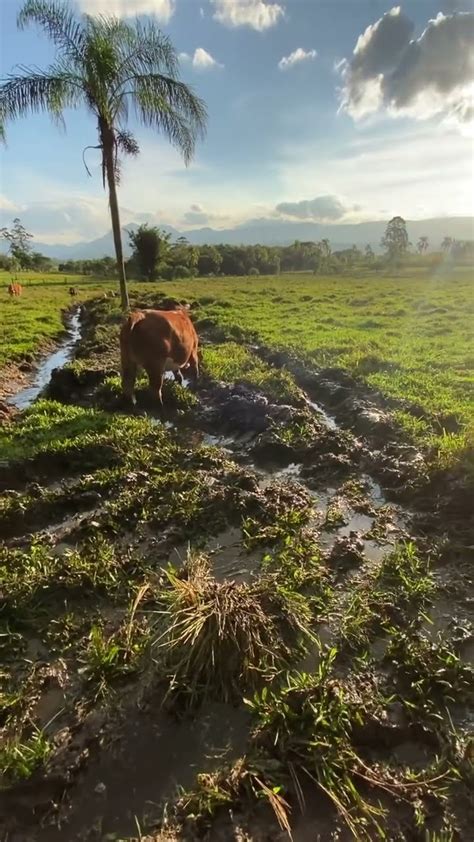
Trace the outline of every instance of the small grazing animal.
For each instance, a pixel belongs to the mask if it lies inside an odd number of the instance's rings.
[[[22,286],[18,283],[11,283],[8,288],[8,292],[10,296],[20,296],[22,293]]]
[[[162,388],[164,372],[169,370],[173,371],[176,382],[183,383],[182,370],[186,368],[186,373],[190,375],[195,386],[199,374],[198,357],[198,337],[186,308],[181,308],[173,310],[160,310],[146,309],[133,312],[122,326],[120,337],[122,385],[123,394],[130,402],[135,403],[134,388],[138,367],[144,368],[148,376],[150,389],[157,397],[162,406]]]
[[[71,297],[73,297],[77,296],[77,289],[74,287],[70,287],[69,289],[69,293]]]

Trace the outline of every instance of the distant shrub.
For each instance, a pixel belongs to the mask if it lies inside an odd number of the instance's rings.
[[[188,278],[192,277],[193,274],[189,267],[180,265],[177,266],[173,267],[172,266],[171,275],[173,279]]]
[[[259,269],[256,267],[251,267],[249,270],[248,274],[251,275],[255,276],[260,274]]]

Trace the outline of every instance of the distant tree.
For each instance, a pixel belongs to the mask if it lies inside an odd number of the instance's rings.
[[[13,267],[14,265],[14,261],[9,254],[0,254],[0,270],[9,272],[14,271]]]
[[[372,248],[370,244],[366,244],[364,251],[364,255],[367,261],[371,262],[373,261],[375,256]]]
[[[448,236],[445,236],[441,244],[441,249],[446,252],[450,250],[453,245],[453,241],[454,242],[452,238]]]
[[[172,266],[180,268],[179,277],[189,276],[195,273],[197,268],[199,254],[199,250],[196,246],[192,246],[184,236],[180,236],[177,240],[171,247],[169,256],[169,260]],[[183,276],[183,268],[188,271]]]
[[[202,276],[218,274],[221,268],[223,260],[222,256],[217,248],[213,246],[208,246],[204,245],[199,250],[197,265],[198,274]]]
[[[388,259],[392,262],[397,262],[407,253],[409,246],[408,234],[406,228],[406,221],[401,217],[396,215],[387,225],[384,236],[381,241],[381,245],[385,249]]]
[[[31,259],[31,245],[30,241],[34,236],[26,231],[19,218],[15,218],[11,229],[3,228],[0,231],[1,236],[9,242],[9,253],[12,258],[17,261],[18,265],[23,269],[29,268]],[[0,133],[1,131],[1,122],[0,124]]]
[[[133,258],[139,270],[140,274],[150,281],[156,278],[158,270],[160,264],[165,264],[169,251],[169,243],[171,235],[161,230],[157,227],[149,227],[146,223],[134,231],[129,231],[129,238],[133,251]]]
[[[317,244],[318,270],[320,272],[329,272],[330,263],[332,252],[330,243],[328,239],[325,238]]]
[[[30,268],[35,271],[47,273],[53,271],[55,267],[55,262],[50,258],[46,256],[39,252],[36,251],[31,254],[29,262]]]
[[[276,275],[280,274],[281,263],[281,259],[279,255],[275,253],[269,255],[268,260],[264,272],[267,274],[271,274]]]
[[[427,236],[421,236],[418,241],[417,246],[417,250],[420,254],[424,254],[427,250],[429,246],[429,240]]]
[[[4,123],[32,113],[46,111],[57,121],[64,122],[63,116],[66,109],[84,107],[93,116],[97,129],[104,187],[107,183],[114,242],[123,309],[128,308],[128,299],[117,191],[120,171],[119,159],[122,154],[138,155],[139,147],[135,137],[127,128],[128,114],[133,111],[136,121],[161,133],[181,152],[186,162],[192,158],[197,137],[205,130],[206,114],[204,103],[179,78],[178,56],[169,39],[163,35],[152,19],[128,21],[109,15],[77,15],[74,8],[57,0],[27,0],[17,17],[20,29],[31,23],[38,24],[56,48],[55,62],[44,70],[34,67],[20,67],[20,74],[9,75],[0,86],[0,138],[4,137]]]

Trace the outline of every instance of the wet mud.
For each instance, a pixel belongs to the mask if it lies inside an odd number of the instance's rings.
[[[98,530],[129,556],[132,569],[144,558],[152,558],[157,581],[169,563],[179,572],[193,550],[207,554],[216,582],[250,583],[259,577],[266,559],[279,558],[281,540],[300,535],[313,547],[333,591],[329,608],[318,617],[316,629],[323,646],[341,645],[340,675],[350,672],[354,643],[349,634],[341,636],[340,621],[355,593],[371,592],[383,572],[385,561],[398,545],[413,541],[429,555],[435,584],[427,619],[422,621],[418,632],[428,645],[443,636],[465,663],[473,663],[474,591],[471,568],[465,556],[470,525],[452,478],[441,494],[438,479],[428,478],[423,455],[402,440],[389,412],[397,406],[388,400],[382,409],[376,397],[339,370],[311,371],[289,357],[258,346],[254,351],[271,366],[289,369],[301,390],[293,404],[279,401],[246,384],[213,381],[204,373],[192,404],[171,397],[164,413],[158,413],[145,390],[138,393],[138,414],[166,424],[184,454],[181,469],[202,476],[201,498],[206,500],[206,514],[185,522],[161,512],[155,520],[115,511],[122,489],[144,483],[145,495],[154,493],[146,469],[97,488],[89,481],[83,452],[77,462],[60,456],[0,466],[0,485],[5,491],[1,527],[5,548],[18,552],[40,539],[60,562]],[[85,698],[79,682],[81,664],[55,658],[54,647],[27,637],[17,641],[20,652],[36,665],[35,693],[25,715],[48,734],[54,747],[51,757],[30,780],[0,790],[0,815],[7,842],[147,838],[141,828],[154,827],[149,839],[287,839],[272,813],[261,815],[243,801],[204,826],[184,824],[176,836],[163,819],[164,804],[175,799],[178,787],[192,788],[199,773],[211,773],[246,753],[251,730],[247,710],[241,705],[211,702],[191,714],[167,710],[162,688],[149,669],[109,698]],[[118,393],[104,384],[118,373],[117,360],[96,330],[99,308],[72,315],[69,334],[63,345],[40,366],[34,384],[10,399],[9,404],[23,411],[42,393],[60,402],[125,414]],[[396,768],[427,769],[444,746],[436,730],[412,721],[394,704],[386,718],[354,730],[353,741],[368,764],[389,763]],[[302,842],[310,838],[352,838],[336,811],[322,798],[322,809],[313,811],[311,801],[301,815],[295,798],[293,838]],[[386,636],[375,633],[364,644],[371,653],[371,678],[390,692],[399,680]],[[98,599],[96,610],[114,631],[124,621],[124,608],[105,608]],[[465,703],[452,713],[464,738],[472,724]],[[300,668],[317,669],[322,653],[315,646]],[[68,623],[68,588],[58,594],[64,605],[54,622]],[[414,838],[394,820],[387,838]],[[104,450],[98,463],[112,467],[115,455]],[[215,327],[202,325],[205,342],[216,339]],[[452,538],[462,529],[462,551],[456,556]],[[91,468],[97,469],[97,453],[91,455]],[[439,522],[452,505],[449,522]],[[186,493],[178,483],[172,494]]]

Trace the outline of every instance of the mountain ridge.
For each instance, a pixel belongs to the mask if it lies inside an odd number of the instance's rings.
[[[245,245],[286,246],[297,240],[308,241],[317,241],[328,238],[334,251],[354,246],[363,247],[368,244],[376,251],[380,251],[380,241],[386,227],[387,221],[372,221],[349,224],[326,224],[310,222],[283,220],[263,217],[249,221],[229,229],[216,229],[208,227],[197,228],[181,232],[172,226],[163,223],[159,227],[171,233],[172,237],[185,236],[192,245]],[[407,228],[410,239],[414,246],[420,236],[428,236],[431,248],[438,249],[445,235],[458,240],[474,240],[474,217],[437,217],[421,220],[407,220]],[[101,237],[90,241],[82,241],[68,245],[60,244],[47,244],[32,240],[32,247],[45,255],[62,261],[66,260],[95,259],[114,255],[112,231]],[[127,257],[131,254],[128,238],[128,232],[137,228],[139,223],[130,223],[122,227],[124,250]],[[9,243],[0,241],[0,250],[5,251]]]

